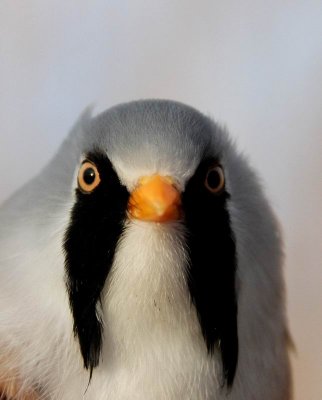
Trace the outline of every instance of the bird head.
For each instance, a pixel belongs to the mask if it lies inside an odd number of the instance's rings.
[[[240,216],[236,210],[249,203],[254,181],[252,173],[230,143],[227,133],[211,120],[191,107],[175,102],[159,100],[146,100],[119,105],[93,118],[85,118],[75,128],[48,170],[62,171],[53,178],[65,182],[65,187],[71,187],[71,207],[65,232],[63,247],[65,259],[66,282],[75,335],[78,340],[85,368],[91,371],[100,363],[104,332],[111,322],[104,311],[105,302],[113,302],[115,281],[121,280],[122,297],[130,296],[131,288],[127,281],[127,272],[142,267],[135,265],[136,253],[145,253],[149,271],[140,271],[135,279],[140,280],[142,275],[150,273],[149,285],[153,286],[154,268],[159,268],[157,276],[165,274],[165,285],[155,285],[157,291],[164,291],[164,297],[171,296],[178,290],[196,314],[196,332],[200,332],[206,350],[210,356],[217,352],[221,358],[224,379],[229,386],[233,383],[238,359],[237,289],[238,255],[238,242],[243,226],[238,220]],[[147,286],[141,285],[138,297],[142,297],[141,305],[154,299],[147,299]],[[160,271],[160,258],[164,266],[170,259],[171,268]],[[134,255],[127,258],[126,269],[120,260],[125,253]]]

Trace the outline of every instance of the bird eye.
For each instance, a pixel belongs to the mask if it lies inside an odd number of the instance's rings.
[[[206,176],[205,183],[206,188],[212,193],[215,194],[220,193],[224,187],[225,183],[225,179],[223,170],[221,166],[217,165],[216,165],[209,168]]]
[[[99,173],[97,167],[92,162],[88,161],[84,161],[80,168],[78,175],[78,185],[80,190],[85,193],[91,193],[99,184],[101,180],[100,179]]]

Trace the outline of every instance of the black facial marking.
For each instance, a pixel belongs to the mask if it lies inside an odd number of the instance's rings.
[[[227,202],[229,195],[225,189],[217,194],[211,193],[204,184],[209,168],[214,164],[214,160],[206,160],[200,164],[195,174],[188,183],[183,194],[183,205],[188,235],[188,246],[190,253],[190,264],[188,282],[192,300],[196,308],[201,329],[209,352],[213,353],[215,346],[221,351],[224,378],[228,386],[232,385],[236,371],[238,356],[237,311],[237,305],[235,289],[236,253],[234,238],[230,226],[230,221],[227,209]]]
[[[100,174],[101,182],[90,194],[84,194],[80,189],[76,189],[76,201],[72,209],[70,223],[65,235],[64,245],[65,257],[65,264],[70,305],[74,320],[74,333],[78,338],[85,368],[90,370],[91,375],[94,367],[98,366],[102,341],[102,323],[99,310],[101,293],[112,264],[117,243],[122,232],[129,194],[126,188],[122,186],[110,162],[106,156],[94,151],[87,156],[88,160],[95,164]],[[91,180],[91,172],[87,178]]]

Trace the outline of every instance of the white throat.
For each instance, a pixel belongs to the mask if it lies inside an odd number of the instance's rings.
[[[119,382],[118,390],[122,390],[122,384],[132,385],[133,393],[141,393],[142,398],[151,398],[143,391],[150,390],[154,398],[159,398],[155,393],[160,393],[160,398],[177,398],[206,399],[206,391],[217,384],[215,371],[218,366],[208,355],[194,306],[192,306],[187,285],[185,270],[188,264],[188,260],[184,242],[184,231],[181,223],[161,224],[153,224],[137,221],[127,223],[125,232],[117,247],[114,263],[107,282],[103,300],[104,330],[104,340],[103,359],[108,360],[109,370]],[[204,384],[200,384],[200,376],[203,376]],[[165,397],[165,392],[172,391]]]

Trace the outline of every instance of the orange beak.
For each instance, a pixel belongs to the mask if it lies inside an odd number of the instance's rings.
[[[128,211],[131,217],[137,219],[145,221],[161,222],[165,222],[179,219],[181,215],[181,199],[179,191],[175,188],[173,180],[169,177],[164,177],[156,175],[140,178],[138,186],[133,191],[130,197],[128,205]]]

